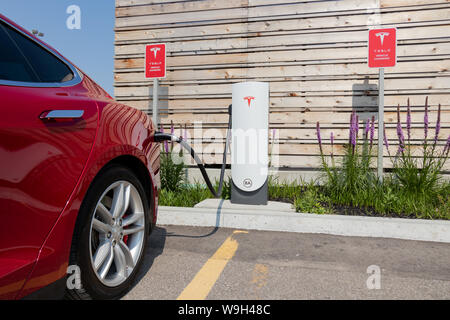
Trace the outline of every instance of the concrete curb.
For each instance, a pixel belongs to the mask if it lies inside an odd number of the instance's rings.
[[[285,204],[273,202],[266,206],[237,206],[219,199],[209,199],[193,208],[160,206],[158,213],[158,225],[167,225],[201,226],[235,228],[251,230],[279,231],[305,233],[316,233],[348,236],[393,238],[410,240],[429,241],[450,243],[450,221],[414,219],[370,217],[333,215],[324,215],[297,213]]]

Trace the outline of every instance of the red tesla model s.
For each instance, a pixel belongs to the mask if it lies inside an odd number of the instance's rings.
[[[155,129],[149,117],[143,112],[116,102],[85,74],[51,47],[0,14],[0,289],[0,299],[45,298],[58,298],[65,294],[74,299],[111,299],[120,297],[129,290],[143,261],[148,236],[156,222],[159,181],[159,146],[153,140]]]

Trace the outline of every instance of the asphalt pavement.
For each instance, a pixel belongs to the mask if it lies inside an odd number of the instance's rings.
[[[190,299],[236,299],[240,300],[279,299],[299,300],[306,299],[450,299],[450,244],[446,243],[380,238],[351,237],[330,235],[247,230],[207,227],[167,226],[159,225],[149,239],[150,245],[146,253],[145,262],[134,288],[122,299],[155,299],[159,300]]]

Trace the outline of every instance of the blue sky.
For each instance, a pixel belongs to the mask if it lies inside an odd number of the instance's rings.
[[[1,0],[0,5],[0,12],[7,17],[28,30],[37,29],[44,34],[43,40],[55,48],[63,55],[85,72],[107,91],[113,95],[114,20],[115,0],[41,0],[37,1],[27,0]],[[70,5],[78,5],[81,10],[81,30],[71,30],[66,27],[66,22],[70,15],[66,11]]]

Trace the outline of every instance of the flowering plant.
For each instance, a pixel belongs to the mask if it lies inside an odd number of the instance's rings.
[[[407,136],[407,141],[405,141],[401,119],[400,110],[400,106],[397,107],[397,127],[398,149],[392,156],[389,144],[387,137],[385,139],[385,145],[388,151],[388,154],[393,164],[393,170],[394,176],[405,190],[411,193],[429,194],[431,190],[437,189],[441,176],[441,172],[448,158],[450,149],[450,136],[448,137],[445,146],[439,146],[439,136],[441,128],[441,105],[439,104],[438,109],[434,137],[430,139],[429,135],[430,128],[428,96],[425,101],[424,109],[425,109],[423,121],[424,126],[424,138],[421,144],[421,153],[415,154],[414,149],[418,149],[411,139],[411,130],[412,124],[410,103],[408,98],[406,124]]]
[[[325,157],[321,133],[320,123],[317,121],[316,130],[319,145],[322,168],[325,173],[328,188],[341,201],[347,203],[353,203],[353,196],[363,189],[369,188],[376,180],[376,176],[371,168],[371,164],[375,126],[375,118],[367,119],[362,132],[362,144],[360,141],[360,124],[359,117],[355,111],[353,111],[350,118],[348,143],[344,148],[345,153],[342,159],[340,167],[336,165],[334,149],[335,145],[335,137],[332,131],[330,135],[331,151],[331,163],[330,165]]]

